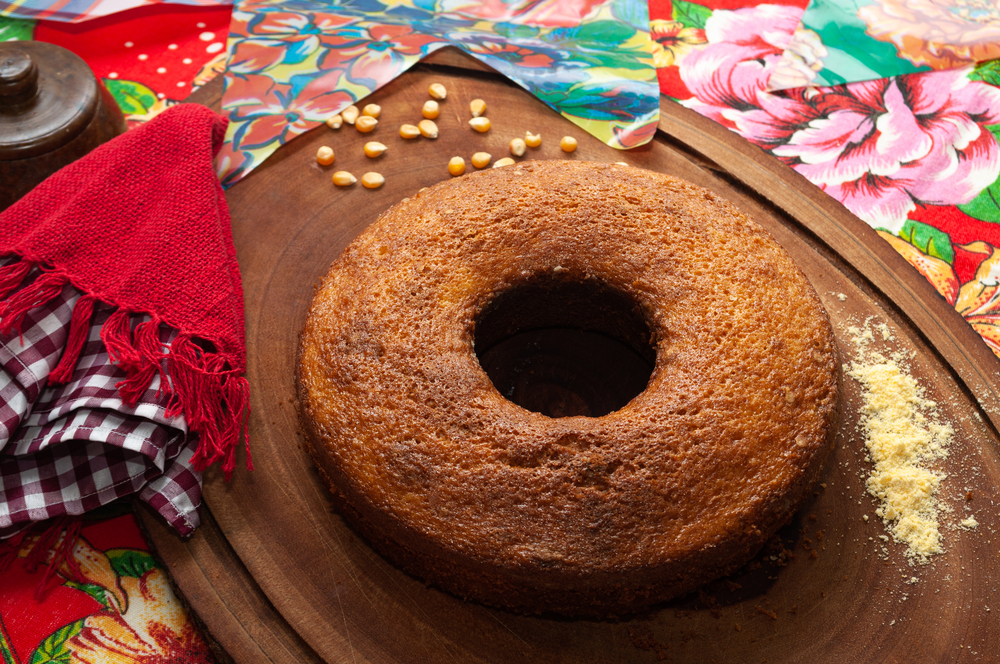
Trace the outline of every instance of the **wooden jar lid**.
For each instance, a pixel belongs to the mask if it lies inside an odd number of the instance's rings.
[[[65,145],[81,134],[95,116],[98,108],[100,92],[96,78],[85,62],[70,51],[49,43],[28,41],[0,42],[0,161],[28,159],[49,153]]]

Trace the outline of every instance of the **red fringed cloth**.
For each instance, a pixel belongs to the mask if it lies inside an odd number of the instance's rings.
[[[76,514],[136,491],[185,535],[196,525],[202,470],[219,461],[228,479],[236,464],[236,451],[248,413],[242,286],[232,242],[228,209],[212,163],[222,143],[226,122],[205,107],[180,104],[56,173],[0,215],[0,537],[9,536],[34,521],[62,514]]]

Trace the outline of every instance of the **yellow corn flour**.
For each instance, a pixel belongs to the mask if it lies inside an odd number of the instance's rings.
[[[936,418],[937,404],[924,396],[924,391],[907,370],[901,353],[885,354],[870,347],[873,338],[870,319],[862,327],[848,328],[856,352],[854,361],[844,367],[846,373],[860,384],[862,401],[861,420],[867,452],[874,469],[866,483],[868,491],[879,500],[878,514],[893,537],[908,546],[907,556],[918,562],[926,563],[930,556],[943,552],[938,520],[939,507],[936,495],[944,474],[926,467],[933,461],[944,457],[954,434],[953,429]],[[891,339],[888,327],[882,324],[876,326],[883,340]]]

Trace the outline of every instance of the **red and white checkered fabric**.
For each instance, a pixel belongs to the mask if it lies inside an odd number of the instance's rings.
[[[131,408],[122,401],[114,385],[126,377],[111,361],[100,337],[101,327],[115,309],[99,304],[95,307],[87,339],[71,380],[64,385],[47,386],[47,377],[59,360],[68,336],[72,310],[82,292],[67,285],[60,296],[28,313],[20,335],[0,336],[0,539],[7,538],[34,522],[65,514],[79,514],[122,497],[137,493],[183,535],[189,534],[199,523],[197,509],[201,499],[201,475],[189,463],[197,445],[197,436],[188,432],[183,416],[167,417],[168,395],[159,391],[160,379],[157,375],[141,398]],[[169,330],[160,333],[166,351],[176,333]],[[133,330],[144,318],[133,316]]]

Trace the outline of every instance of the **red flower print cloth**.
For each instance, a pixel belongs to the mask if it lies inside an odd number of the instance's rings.
[[[142,7],[79,23],[37,21],[30,38],[64,47],[83,58],[107,88],[124,113],[130,128],[150,119],[167,108],[180,103],[225,68],[226,45],[232,7],[194,7],[172,4],[157,4]]]
[[[150,552],[128,503],[119,502],[92,514],[70,528],[72,533],[55,528],[47,541],[33,533],[20,542],[0,584],[0,662],[91,662],[105,664],[211,664],[215,659],[184,606],[175,598],[164,566]],[[65,551],[64,560],[53,568],[51,575],[44,577],[43,570],[52,560],[52,551]]]
[[[198,471],[219,460],[227,476],[233,470],[247,406],[242,286],[231,238],[228,210],[211,162],[224,134],[225,121],[200,105],[180,105],[116,139],[56,173],[0,215],[0,255],[19,258],[0,268],[0,336],[9,357],[20,359],[21,372],[11,359],[3,419],[8,438],[0,446],[19,463],[51,469],[34,483],[23,481],[29,475],[4,467],[1,528],[93,507],[85,497],[101,496],[97,504],[114,499],[122,486],[141,492],[147,481],[169,474],[166,460],[182,458],[182,466]],[[92,417],[76,415],[69,429],[118,428],[114,440],[64,434],[73,407],[59,405],[58,398],[75,399],[64,391],[54,395],[45,389],[64,384],[71,390],[99,363],[103,351],[117,373],[116,394],[99,395],[115,401],[76,403],[76,407],[100,411]],[[60,332],[58,320],[71,307],[68,331]],[[169,518],[169,509],[160,496],[150,501]],[[76,396],[95,397],[94,385]],[[89,332],[99,324],[99,345]],[[41,427],[24,437],[25,427]]]

